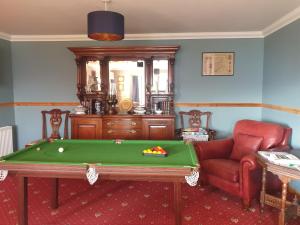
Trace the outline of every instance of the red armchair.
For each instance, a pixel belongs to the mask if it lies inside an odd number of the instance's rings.
[[[232,138],[230,138],[205,142],[195,142],[194,145],[200,162],[201,170],[201,184],[210,184],[225,191],[242,198],[244,206],[247,208],[249,207],[252,199],[258,196],[261,186],[261,169],[256,160],[254,153],[258,150],[271,150],[273,149],[285,151],[289,149],[288,143],[291,132],[291,128],[287,128],[276,124],[251,120],[241,120],[236,123]]]

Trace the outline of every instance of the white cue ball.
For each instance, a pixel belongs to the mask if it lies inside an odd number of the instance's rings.
[[[61,153],[64,151],[64,148],[61,147],[57,150]]]

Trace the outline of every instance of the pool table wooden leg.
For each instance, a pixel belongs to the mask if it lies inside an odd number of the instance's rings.
[[[55,178],[51,179],[51,208],[53,209],[57,209],[59,206],[58,193],[59,195],[59,180],[58,178]]]
[[[17,177],[18,181],[18,225],[27,225],[28,223],[28,179],[27,177],[19,176]]]
[[[175,222],[176,220],[175,224],[177,225],[181,225],[182,220],[181,209],[181,182],[174,182],[174,202],[175,218]]]

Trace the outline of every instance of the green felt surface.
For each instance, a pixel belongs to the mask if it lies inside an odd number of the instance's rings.
[[[49,163],[62,164],[77,164],[92,163],[116,166],[150,166],[169,167],[188,166],[193,167],[197,166],[198,161],[192,144],[186,144],[181,141],[158,141],[146,140],[124,141],[120,144],[116,144],[114,140],[57,140],[53,142],[44,142],[33,146],[27,149],[22,150],[2,158],[7,162],[16,163],[36,163],[45,164]],[[168,157],[157,157],[143,156],[142,151],[155,146],[160,146],[168,152]],[[64,148],[64,152],[60,153],[57,149],[61,147]],[[41,150],[37,150],[38,146]]]

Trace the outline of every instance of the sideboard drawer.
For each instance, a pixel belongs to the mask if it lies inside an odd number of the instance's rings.
[[[121,129],[104,129],[103,132],[103,139],[136,139],[140,139],[142,134],[142,129],[137,129],[131,128],[133,129],[127,129],[129,130],[124,129],[120,130]]]
[[[142,121],[138,119],[121,119],[117,118],[119,119],[104,119],[103,122],[103,128],[106,129],[127,129],[125,130],[132,129],[141,129],[142,127]]]

